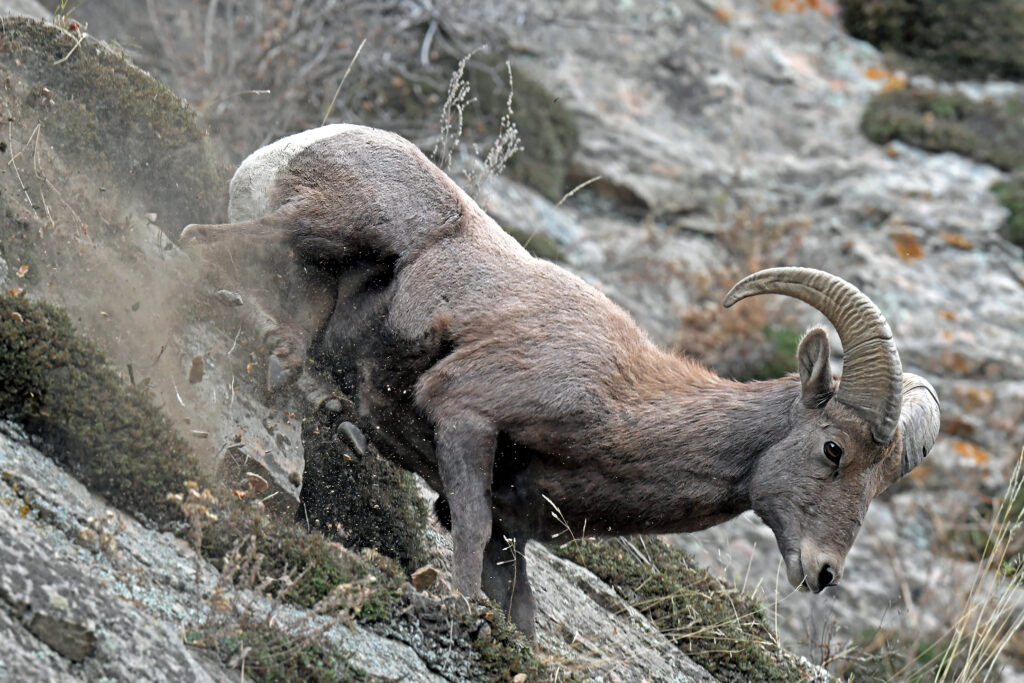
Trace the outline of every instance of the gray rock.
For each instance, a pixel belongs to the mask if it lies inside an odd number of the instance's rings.
[[[573,669],[583,674],[587,680],[604,681],[627,680],[710,682],[717,679],[686,656],[648,620],[588,570],[558,557],[541,544],[530,544],[527,550],[530,578],[538,604],[538,645],[554,659],[571,658]]]
[[[0,558],[0,636],[5,644],[0,653],[5,680],[127,680],[220,681],[237,680],[238,672],[229,672],[215,657],[183,645],[182,632],[201,626],[210,615],[208,601],[202,596],[211,594],[219,574],[205,560],[200,562],[199,584],[195,583],[195,555],[183,541],[171,535],[150,530],[91,495],[81,484],[28,444],[17,426],[0,422]],[[229,605],[248,605],[255,615],[271,614],[286,628],[309,630],[323,627],[327,638],[351,654],[351,662],[368,674],[390,680],[443,681],[428,668],[414,649],[358,625],[337,625],[336,620],[291,607],[275,607],[264,595],[228,589],[224,596]],[[96,520],[118,520],[108,527],[117,545],[100,546],[85,530],[95,528]]]
[[[0,14],[14,16],[27,16],[36,19],[48,20],[53,18],[53,13],[49,11],[40,3],[36,0],[0,0]]]

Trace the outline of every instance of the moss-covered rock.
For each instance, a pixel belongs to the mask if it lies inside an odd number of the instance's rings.
[[[1024,41],[1024,3],[1015,0],[858,0],[840,0],[844,25],[852,35],[870,42],[883,50],[892,51],[913,58],[916,66],[948,78],[985,78],[1024,79],[1024,52],[1020,49]]]
[[[806,679],[806,672],[780,652],[765,621],[763,609],[756,601],[727,586],[697,566],[687,554],[656,539],[632,540],[641,547],[649,562],[642,561],[618,541],[588,539],[569,543],[557,549],[559,555],[587,568],[611,586],[634,607],[653,621],[663,633],[685,653],[721,681],[790,681]]]
[[[197,220],[208,221],[219,212],[229,170],[218,162],[205,133],[196,124],[194,112],[170,90],[105,45],[44,23],[21,19],[7,19],[0,28],[0,68],[12,76],[40,86],[30,90],[23,105],[37,115],[47,138],[62,154],[77,161],[83,170],[113,178],[145,201],[145,208],[158,214],[164,226],[180,226]]]
[[[372,548],[398,561],[410,572],[426,563],[427,554],[423,539],[427,526],[428,512],[413,475],[371,452],[362,457],[352,454],[347,441],[336,429],[342,418],[324,411],[304,421],[302,435],[305,459],[300,509],[296,518],[342,541],[349,548]]]
[[[263,619],[250,619],[231,632],[219,632],[205,633],[197,630],[186,635],[189,645],[213,650],[224,663],[244,661],[245,679],[263,683],[290,681],[348,683],[369,680],[366,674],[349,663],[346,653],[329,643],[302,637],[293,637],[271,627]]]
[[[880,145],[896,139],[933,152],[954,152],[1008,171],[1018,170],[1015,174],[992,188],[1000,202],[1010,210],[1010,216],[1005,226],[1006,237],[1016,243],[1024,246],[1024,101],[1017,99],[977,102],[955,93],[921,90],[906,90],[879,94],[870,101],[863,117],[861,126],[865,136]]]
[[[1005,180],[995,184],[992,189],[998,200],[1011,212],[1005,224],[1006,238],[1024,248],[1024,167]]]
[[[862,131],[872,141],[881,144],[897,139],[911,145],[935,152],[952,151],[1005,170],[1010,170],[1024,166],[1024,102],[1017,100],[975,102],[959,94],[913,89],[880,94],[871,100],[862,119]]]
[[[180,513],[165,502],[167,492],[180,490],[183,481],[201,477],[198,465],[191,452],[144,389],[128,385],[107,364],[106,359],[93,343],[77,335],[66,313],[55,307],[0,293],[0,416],[22,423],[28,432],[39,439],[44,450],[76,474],[89,489],[137,516],[162,524],[180,520]]]

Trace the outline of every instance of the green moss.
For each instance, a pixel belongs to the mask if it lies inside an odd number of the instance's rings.
[[[163,524],[184,522],[180,508],[166,503],[167,493],[181,491],[185,480],[205,481],[193,456],[145,391],[124,384],[92,343],[76,335],[67,314],[55,307],[0,294],[0,417],[17,421],[41,441],[46,452],[73,471],[86,486],[132,514]],[[268,517],[249,502],[232,500],[216,507],[217,518],[203,527],[201,552],[218,567],[240,539],[251,539],[262,558],[260,572],[263,577],[302,576],[284,595],[286,601],[309,608],[330,594],[337,585],[373,576],[372,590],[355,617],[366,624],[387,624],[409,612],[413,602],[404,572],[396,561],[373,553],[358,554],[340,549],[318,533],[308,533],[294,524]],[[254,625],[226,635],[193,634],[192,644],[214,648],[228,660],[246,647],[246,671],[256,680],[361,680],[362,674],[345,663],[344,654],[316,643],[289,641],[286,636]],[[460,618],[466,631],[489,611],[493,625],[491,635],[473,640],[471,651],[465,647],[470,638],[460,638],[456,654],[477,680],[497,680],[522,671],[538,681],[542,669],[527,645],[494,607],[477,607]],[[386,514],[420,499],[407,473],[401,473],[402,492],[389,491],[377,518],[393,525]],[[449,619],[450,612],[443,602],[432,598],[417,606],[422,634]],[[403,518],[411,525],[415,551],[422,554],[422,517]],[[396,479],[377,480],[369,485],[370,497],[383,493],[376,487],[394,488]],[[426,516],[421,501],[417,515]],[[368,485],[357,478],[355,486]]]
[[[763,329],[762,333],[768,344],[770,350],[763,358],[760,364],[734,377],[740,381],[757,381],[777,378],[796,371],[796,353],[802,334],[790,328],[769,326]]]
[[[181,491],[185,480],[205,480],[191,452],[144,390],[126,385],[92,343],[76,334],[66,313],[56,307],[0,294],[0,416],[23,424],[28,432],[41,440],[45,451],[76,474],[88,488],[131,514],[162,524],[183,522],[180,509],[166,503],[167,493]],[[384,615],[405,577],[400,569],[381,562],[375,567],[351,553],[341,554],[319,534],[309,534],[293,525],[264,516],[247,505],[229,503],[218,509],[219,519],[204,530],[202,552],[209,560],[221,561],[238,538],[255,537],[258,551],[265,556],[264,573],[272,577],[309,568],[301,580],[287,593],[289,601],[309,607],[328,594],[336,585],[374,574],[380,588],[364,607],[370,614]]]
[[[1024,102],[1017,100],[998,102],[974,102],[959,94],[922,90],[903,90],[880,94],[873,98],[866,109],[861,126],[865,135],[874,142],[881,144],[897,139],[911,145],[935,152],[952,151],[1007,171],[1024,166]]]
[[[349,663],[347,655],[329,644],[308,637],[290,636],[267,625],[266,620],[250,619],[229,633],[193,631],[185,636],[190,645],[214,650],[225,664],[236,660],[240,668],[244,660],[245,679],[259,682],[283,681],[342,682],[367,681],[367,675]]]
[[[319,533],[309,533],[293,524],[265,516],[246,504],[233,502],[221,506],[218,511],[219,519],[204,531],[202,542],[202,554],[217,566],[221,565],[225,556],[231,551],[238,539],[252,538],[257,552],[265,557],[260,568],[264,576],[279,577],[283,575],[302,576],[284,596],[287,601],[305,607],[311,607],[324,598],[339,584],[352,582],[372,574],[376,580],[374,592],[363,606],[366,619],[372,619],[389,614],[406,577],[400,568],[383,561],[373,564],[355,553],[338,551]],[[277,590],[275,583],[268,590]]]
[[[872,141],[883,144],[895,139],[934,152],[954,152],[1008,171],[1016,171],[1010,178],[994,185],[992,189],[998,199],[1011,212],[1003,229],[1008,239],[1024,247],[1024,101],[1017,99],[975,102],[959,94],[922,90],[908,90],[879,94],[870,101],[862,120],[862,131]]]
[[[164,501],[167,492],[180,490],[184,480],[200,478],[199,467],[192,454],[144,389],[125,385],[93,343],[77,335],[66,313],[55,307],[4,294],[0,296],[0,416],[22,423],[28,432],[40,438],[46,452],[75,473],[89,489],[107,498],[111,503],[141,517],[162,524],[180,519],[180,513]]]
[[[0,28],[0,66],[40,85],[39,92],[30,93],[24,104],[39,115],[44,133],[54,146],[92,171],[113,177],[133,188],[146,201],[146,209],[157,212],[163,226],[179,226],[195,220],[208,221],[219,209],[228,171],[215,161],[208,138],[196,124],[195,115],[186,103],[157,81],[102,44],[88,38],[76,47],[76,37],[47,24],[23,19],[7,19]]]
[[[912,58],[914,67],[930,71],[946,78],[987,78],[1024,79],[1024,52],[1019,48],[1024,42],[1024,4],[1016,0],[910,0],[840,0],[843,22],[850,33],[879,47]]]
[[[783,681],[802,680],[806,673],[779,654],[759,603],[727,587],[695,564],[687,554],[656,539],[647,538],[643,543],[633,538],[635,544],[643,547],[649,563],[640,560],[616,540],[585,540],[566,544],[557,550],[559,555],[585,567],[611,586],[634,607],[651,619],[680,649],[722,681]]]
[[[992,189],[993,192],[1002,205],[1011,211],[1004,228],[1006,236],[1012,242],[1024,247],[1024,168],[1011,176],[1006,180],[995,184]]]
[[[491,628],[491,636],[473,640],[473,648],[479,658],[480,680],[496,681],[501,680],[510,680],[514,674],[524,673],[529,681],[551,680],[551,674],[538,659],[519,631],[506,619],[503,611],[492,602],[485,607],[485,614],[494,615],[488,621]]]
[[[407,570],[412,571],[426,563],[427,554],[423,539],[427,526],[428,512],[413,475],[373,453],[368,453],[365,457],[352,459],[345,439],[338,436],[335,423],[343,419],[329,414],[320,414],[304,421],[302,433],[305,461],[300,519],[330,535],[335,536],[349,548],[372,548],[400,562]]]

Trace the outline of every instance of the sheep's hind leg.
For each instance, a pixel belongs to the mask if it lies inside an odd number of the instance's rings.
[[[248,221],[220,224],[189,224],[181,231],[180,240],[183,246],[192,243],[209,244],[232,239],[256,239],[265,240],[269,238],[283,242],[289,235],[290,213],[280,209],[271,214]]]
[[[436,455],[445,498],[450,506],[453,544],[453,582],[456,589],[469,599],[480,594],[485,545],[490,540],[492,528],[491,493],[492,468],[496,444],[496,431],[492,424],[481,416],[471,413],[462,412],[435,422]]]
[[[334,303],[334,288],[306,277],[287,245],[291,223],[289,211],[280,209],[270,215],[253,220],[226,224],[190,224],[181,232],[181,243],[187,250],[196,252],[213,266],[211,277],[216,281],[234,280],[245,281],[237,298],[227,297],[230,303],[241,306],[240,314],[244,325],[254,332],[259,340],[271,349],[267,357],[267,387],[272,392],[278,391],[302,376],[311,336],[329,316]],[[275,299],[273,292],[283,284],[292,290],[287,301],[279,301],[277,306],[268,305]],[[228,275],[232,267],[236,272],[234,276]]]

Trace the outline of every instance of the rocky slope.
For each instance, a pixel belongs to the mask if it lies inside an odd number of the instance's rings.
[[[630,310],[657,341],[698,353],[725,370],[747,372],[773,351],[772,326],[798,331],[821,320],[795,302],[771,302],[720,314],[716,303],[733,280],[755,268],[786,264],[822,267],[853,281],[878,303],[893,326],[905,367],[932,380],[944,405],[944,437],[912,480],[875,501],[847,563],[842,586],[819,597],[796,594],[777,582],[779,555],[770,531],[749,515],[703,533],[675,539],[725,578],[756,590],[778,613],[779,638],[790,647],[842,670],[895,639],[894,649],[936,639],[955,618],[974,570],[968,533],[991,496],[1000,494],[1010,463],[1024,443],[1024,253],[998,233],[1006,214],[988,189],[1004,173],[952,154],[929,154],[898,143],[874,146],[858,130],[867,99],[885,87],[906,87],[902,75],[889,73],[876,49],[845,34],[829,3],[725,1],[599,3],[576,0],[555,5],[537,0],[506,9],[467,0],[457,3],[400,5],[391,37],[408,47],[412,67],[390,42],[396,78],[437,76],[420,62],[429,31],[473,48],[472,35],[486,36],[511,54],[514,63],[574,116],[579,146],[563,167],[570,186],[601,176],[557,208],[548,194],[499,177],[488,182],[479,199],[511,231],[544,238],[566,263]],[[256,455],[277,492],[294,497],[302,443],[288,406],[264,413],[232,330],[206,328],[193,318],[177,319],[171,333],[160,287],[124,301],[124,284],[79,244],[78,253],[90,275],[88,295],[48,271],[32,286],[70,307],[88,333],[102,340],[120,366],[146,359],[158,396],[211,462]],[[322,111],[296,110],[296,98],[328,99],[361,37],[358,32],[338,42],[275,41],[263,70],[296,67],[287,103],[238,97],[201,102],[216,131],[236,127],[222,137],[230,149],[319,123]],[[188,11],[165,5],[162,19],[120,3],[93,1],[80,10],[92,33],[140,47],[139,61],[161,68],[179,91],[200,94],[178,63],[198,39]],[[145,197],[131,196],[130,249],[144,255],[125,264],[146,280],[154,263],[184,258],[153,227]],[[381,117],[410,133],[430,127],[367,96],[365,107],[348,91],[335,115],[379,124]],[[954,86],[978,99],[1021,96],[1020,84],[962,83]],[[382,49],[370,42],[353,71],[383,69]],[[593,641],[616,642],[620,626],[586,620]],[[197,354],[206,357],[207,380],[187,383],[188,365]],[[322,83],[302,80],[330,61],[336,64]],[[21,188],[7,173],[11,212],[26,211],[14,200]],[[30,126],[16,128],[18,151],[33,143]],[[275,121],[266,110],[288,105],[288,122]],[[225,449],[239,431],[246,435],[247,449]],[[257,75],[230,81],[245,88],[261,87]],[[16,80],[13,88],[23,100],[38,92]],[[113,330],[117,328],[156,331],[138,336]],[[52,208],[64,206],[42,183]],[[354,7],[352,26],[366,26]],[[51,126],[44,121],[39,134],[47,141]],[[306,20],[295,3],[295,25]],[[248,129],[249,114],[263,128]]]

